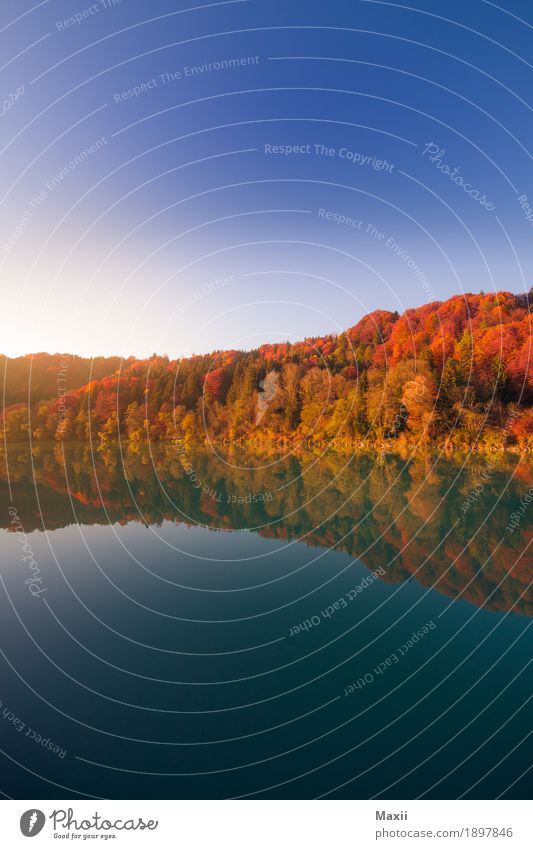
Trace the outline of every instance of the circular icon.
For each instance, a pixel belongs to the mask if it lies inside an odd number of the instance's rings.
[[[31,809],[22,814],[20,821],[20,828],[23,835],[27,837],[33,837],[40,833],[44,826],[46,821],[45,813],[37,809]]]

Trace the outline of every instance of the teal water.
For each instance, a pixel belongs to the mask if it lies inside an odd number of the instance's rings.
[[[225,798],[229,797],[276,798],[528,798],[531,792],[531,670],[532,560],[530,550],[533,514],[526,496],[532,484],[532,463],[515,456],[442,458],[306,453],[294,455],[190,447],[179,457],[171,446],[124,451],[61,445],[9,452],[0,469],[1,563],[0,623],[2,790],[14,798]]]

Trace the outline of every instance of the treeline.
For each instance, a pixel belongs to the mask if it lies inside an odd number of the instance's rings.
[[[57,394],[62,375],[65,364],[69,382],[71,386],[81,387],[93,380],[97,380],[114,373],[121,367],[121,357],[99,357],[91,359],[67,354],[54,354],[38,353],[14,358],[10,358],[0,355],[0,372],[4,386],[4,403],[9,406],[19,403],[26,403],[28,399],[28,387],[31,387],[32,402],[50,399]]]
[[[69,356],[40,354],[14,361],[5,359],[6,406],[3,413],[4,436],[8,442],[64,440],[127,441],[208,439],[244,443],[332,443],[350,448],[390,444],[443,442],[454,447],[532,449],[533,443],[532,293],[518,296],[506,292],[459,296],[406,311],[403,315],[386,311],[373,312],[343,334],[263,346],[251,352],[232,350],[176,360],[154,355],[147,360],[103,358],[93,361]],[[80,374],[89,379],[79,383]]]

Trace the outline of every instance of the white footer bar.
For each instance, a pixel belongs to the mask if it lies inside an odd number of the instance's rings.
[[[324,849],[366,849],[370,847],[407,847],[411,849],[445,849],[453,847],[487,847],[503,849],[530,849],[533,845],[530,804],[524,801],[280,801],[155,801],[151,800],[97,801],[6,801],[0,802],[0,823],[1,845],[6,847],[28,846],[28,838],[35,838],[35,847],[84,845],[125,847],[185,847],[193,849]]]

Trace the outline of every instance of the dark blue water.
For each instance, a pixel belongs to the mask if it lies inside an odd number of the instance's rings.
[[[531,465],[513,455],[489,461],[430,457],[305,455],[285,458],[233,451],[219,458],[204,450],[190,448],[189,473],[169,449],[121,453],[55,446],[30,455],[13,452],[1,472],[1,552],[0,621],[2,792],[16,798],[102,797],[107,798],[374,798],[528,798],[531,793],[531,668],[532,560],[530,551],[533,511],[523,510],[516,528],[509,525],[531,483]]]

